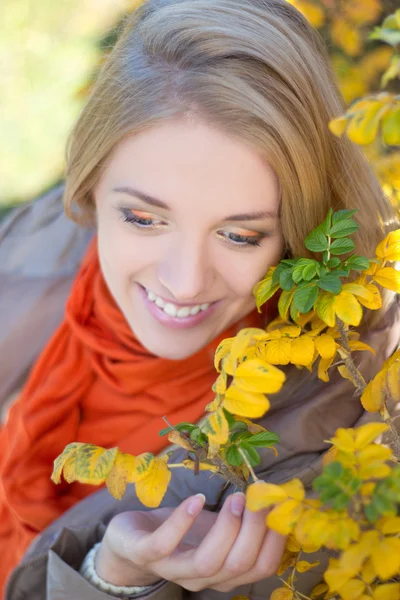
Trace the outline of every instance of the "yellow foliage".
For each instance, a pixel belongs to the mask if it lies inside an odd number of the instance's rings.
[[[316,3],[311,1],[305,0],[286,0],[301,12],[310,23],[314,27],[318,29],[324,25],[325,21],[325,14],[322,8]]]
[[[326,334],[322,334],[314,339],[315,346],[318,352],[323,359],[330,359],[335,356],[336,352],[336,343],[334,339],[330,335]]]
[[[380,259],[391,262],[400,260],[400,229],[391,232],[386,236],[382,242],[380,242],[376,248],[376,256]]]
[[[344,16],[356,26],[360,26],[368,23],[375,22],[381,13],[382,7],[380,0],[347,0],[343,4]]]
[[[67,445],[63,452],[54,462],[54,469],[51,478],[54,483],[60,483],[62,473],[66,481],[70,483],[77,481],[84,484],[97,485],[103,484],[109,474],[119,452],[118,448],[113,448],[108,450],[92,444],[76,443]]]
[[[248,347],[254,344],[257,340],[262,339],[266,337],[266,333],[263,329],[255,328],[245,328],[240,330],[233,340],[230,350],[230,355],[232,360],[236,361],[244,354]]]
[[[128,483],[132,483],[132,475],[134,470],[136,459],[134,456],[129,454],[118,452],[116,456],[114,464],[105,481],[108,489],[113,497],[119,500],[121,500],[125,494]]]
[[[237,367],[235,374],[234,384],[242,390],[257,393],[276,393],[281,389],[286,377],[283,371],[270,364],[268,364],[258,358],[254,358],[244,362]]]
[[[346,19],[338,17],[334,20],[331,27],[331,38],[335,45],[344,50],[347,55],[354,57],[360,55],[363,48],[363,41],[360,32],[351,24]]]
[[[231,338],[227,338],[222,341],[217,348],[215,353],[214,360],[214,365],[217,372],[221,371],[220,365],[222,360],[230,351],[234,339],[232,336]]]
[[[393,600],[396,598],[400,598],[400,583],[385,583],[387,584],[379,585],[375,588],[373,596],[373,600]]]
[[[320,564],[320,562],[318,561],[311,563],[307,562],[309,561],[298,561],[296,565],[296,569],[299,573],[303,573],[308,571],[313,568],[314,568]]]
[[[233,414],[251,418],[258,418],[264,415],[269,410],[270,406],[269,401],[265,395],[260,393],[246,392],[244,391],[233,383],[228,389],[225,395],[223,404],[226,409]]]
[[[284,587],[286,588],[281,587],[283,588],[278,588],[272,592],[271,597],[270,595],[270,600],[293,600],[294,596],[294,592],[288,588]]]
[[[202,431],[208,436],[209,440],[215,443],[220,445],[224,444],[228,441],[229,433],[229,427],[228,422],[221,407],[219,409],[209,415],[202,427]]]
[[[283,535],[288,535],[295,527],[302,513],[303,509],[302,503],[300,501],[292,499],[287,499],[276,506],[268,513],[266,521],[268,527]]]
[[[255,512],[281,502],[288,498],[288,493],[280,486],[261,481],[257,481],[256,483],[252,484],[247,488],[246,495],[246,505],[249,510]]]
[[[334,297],[334,309],[336,314],[345,324],[350,325],[358,326],[360,324],[362,317],[362,308],[360,304],[354,295],[349,292],[343,291]]]
[[[291,341],[290,352],[290,362],[293,364],[305,366],[309,365],[312,361],[314,356],[315,347],[314,342],[308,335],[303,335],[298,338]]]
[[[354,454],[355,452],[367,447],[370,444],[380,435],[389,429],[388,425],[384,423],[372,422],[374,423],[368,423],[356,429],[349,429],[339,428],[336,432],[335,436],[330,440],[333,445],[341,451],[347,453]]]
[[[373,277],[374,280],[380,285],[385,288],[400,294],[400,272],[394,268],[390,267],[384,267],[386,268],[379,269]]]
[[[150,464],[145,476],[141,473],[139,480],[136,480],[136,492],[139,499],[145,506],[152,508],[157,508],[162,500],[168,487],[171,477],[171,473],[166,463],[160,458],[154,457],[152,462]],[[140,456],[137,457],[139,460]]]

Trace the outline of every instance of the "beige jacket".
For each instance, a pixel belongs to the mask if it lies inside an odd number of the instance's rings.
[[[62,186],[47,194],[31,205],[14,210],[0,225],[0,408],[12,398],[22,384],[31,365],[63,315],[64,304],[81,258],[93,232],[79,228],[64,217],[61,202]],[[351,384],[336,374],[332,375],[331,382],[327,384],[290,366],[285,369],[291,385],[271,398],[272,409],[259,423],[280,435],[277,459],[269,449],[261,449],[262,460],[256,472],[265,481],[280,483],[298,476],[309,489],[313,480],[321,471],[322,456],[328,446],[324,441],[333,435],[337,427],[350,427],[372,419],[364,412]],[[99,490],[72,508],[37,537],[9,579],[5,600],[103,600],[113,598],[97,590],[80,575],[78,570],[88,550],[102,538],[108,523],[115,514],[128,510],[144,510],[131,486],[122,501],[114,500],[106,489]],[[218,510],[226,497],[233,490],[220,478],[203,471],[197,478],[190,471],[176,470],[162,506],[176,506],[187,496],[201,491],[206,494],[208,510]],[[379,370],[383,362],[398,346],[400,339],[400,323],[399,308],[397,300],[389,310],[384,321],[373,331],[365,332],[362,339],[376,349],[376,356],[363,352],[356,356],[357,363],[366,376],[370,377]],[[280,583],[276,575],[251,585],[242,586],[226,595],[209,589],[194,593],[169,582],[161,583],[144,596],[160,600],[171,600],[189,596],[191,600],[224,600],[236,595],[251,595],[252,600],[267,599]],[[320,568],[299,576],[298,589],[307,594],[319,582],[328,557],[323,553]],[[181,461],[184,451],[176,449],[173,462]],[[0,555],[7,550],[1,547]]]

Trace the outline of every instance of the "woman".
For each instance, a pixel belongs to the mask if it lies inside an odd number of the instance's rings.
[[[30,541],[36,540],[10,578],[5,598],[96,598],[146,596],[179,597],[184,589],[210,599],[218,592],[266,597],[281,584],[275,574],[286,539],[265,528],[265,514],[245,511],[243,496],[208,474],[176,473],[160,509],[144,512],[132,489],[120,503],[107,494],[79,484],[55,488],[49,480],[53,460],[69,441],[84,441],[133,453],[162,451],[164,440],[156,435],[166,413],[172,422],[200,419],[212,394],[212,355],[219,341],[246,326],[263,326],[273,315],[273,306],[260,316],[254,309],[253,285],[286,253],[304,254],[304,238],[325,216],[329,209],[356,208],[360,230],[355,237],[358,251],[370,257],[386,229],[394,223],[392,212],[362,155],[348,140],[332,137],[327,123],[344,109],[319,39],[299,13],[283,0],[150,0],[127,21],[119,41],[105,65],[70,139],[64,201],[66,213],[78,222],[95,224],[97,235],[85,257],[67,303],[65,319],[37,363],[2,432],[0,541],[7,554],[2,579],[21,559]],[[278,460],[265,451],[257,473],[265,480],[281,482],[296,476],[308,487],[321,468],[321,457],[337,427],[351,427],[366,418],[350,384],[333,374],[329,385],[308,374],[287,367],[288,382],[261,423],[281,435]],[[397,304],[386,295],[385,306],[362,337],[377,350],[377,357],[360,356],[359,367],[371,376],[396,347],[399,337]],[[305,574],[298,587],[306,594],[321,577],[321,572]]]

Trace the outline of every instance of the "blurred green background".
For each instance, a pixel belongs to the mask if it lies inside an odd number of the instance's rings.
[[[117,23],[124,11],[132,8],[134,0],[0,0],[0,206],[17,203],[33,197],[62,177],[64,165],[64,153],[67,136],[85,100],[83,90],[100,57],[100,45]]]

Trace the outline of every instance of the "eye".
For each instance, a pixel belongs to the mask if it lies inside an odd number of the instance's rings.
[[[218,235],[222,237],[226,240],[232,242],[233,245],[240,246],[260,246],[263,238],[268,236],[268,234],[260,233],[253,233],[250,235],[244,235],[231,232],[218,232]]]
[[[130,209],[121,209],[123,220],[126,222],[133,223],[137,227],[143,229],[151,229],[165,223],[161,220],[156,218],[150,213],[143,211],[133,211]]]

